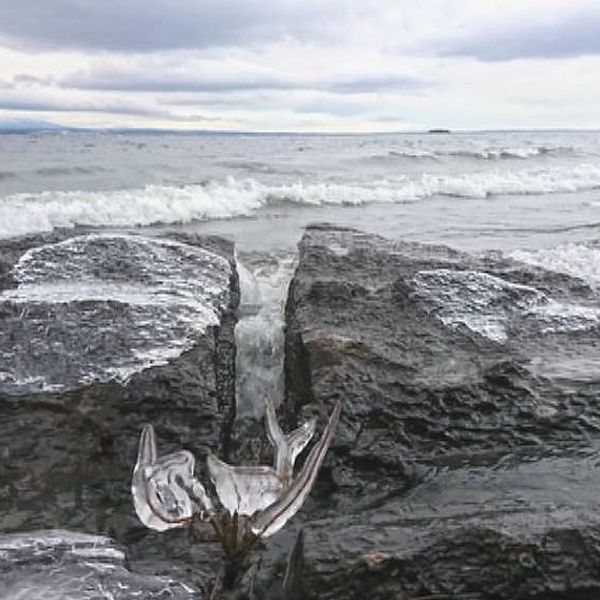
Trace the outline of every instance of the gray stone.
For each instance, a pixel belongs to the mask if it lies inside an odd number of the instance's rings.
[[[482,600],[496,598],[525,599],[595,599],[600,593],[600,556],[597,550],[600,539],[600,523],[597,512],[560,508],[544,511],[527,510],[497,511],[493,505],[475,515],[421,515],[416,511],[400,518],[389,505],[377,513],[371,512],[358,519],[341,518],[309,525],[303,533],[301,572],[295,577],[297,598],[322,600],[344,598],[349,600],[394,598],[405,600],[421,598]]]
[[[132,512],[130,481],[142,424],[154,423],[163,453],[186,447],[195,454],[201,467],[208,448],[226,456],[235,400],[235,357],[234,330],[239,293],[232,244],[216,238],[193,236],[148,237],[132,233],[89,233],[3,242],[1,249],[4,288],[0,298],[0,338],[3,356],[0,364],[0,528],[5,531],[57,527],[113,534],[121,541],[134,544],[147,536]]]
[[[60,530],[42,530],[20,534],[9,534],[0,536],[0,599],[5,600],[94,600],[101,598],[110,598],[116,600],[130,600],[142,598],[146,600],[192,600],[201,596],[189,585],[169,578],[135,574],[128,569],[123,553],[109,538]]]
[[[535,453],[542,455],[587,443],[600,428],[600,380],[589,368],[590,362],[600,362],[599,305],[595,293],[580,280],[527,266],[495,256],[475,257],[443,247],[395,242],[347,229],[327,225],[309,227],[301,242],[298,268],[292,281],[286,309],[286,409],[292,423],[329,410],[339,398],[344,404],[342,419],[329,459],[330,472],[322,477],[322,490],[335,492],[340,508],[364,508],[410,488],[432,467],[455,467],[464,464],[493,464],[506,453]]]
[[[600,379],[590,366],[600,363],[599,326],[600,305],[596,291],[578,279],[521,264],[497,255],[473,256],[438,246],[395,242],[341,227],[323,225],[308,227],[300,245],[299,265],[291,284],[286,309],[286,409],[290,425],[329,410],[339,398],[345,403],[341,422],[315,494],[291,527],[264,555],[255,598],[350,599],[515,599],[592,600],[600,597],[600,505],[597,493],[600,419]]]

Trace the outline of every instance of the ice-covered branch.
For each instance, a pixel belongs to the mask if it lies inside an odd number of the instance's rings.
[[[287,435],[283,434],[276,417],[275,409],[271,401],[267,399],[266,404],[266,426],[269,439],[274,448],[275,462],[275,469],[278,475],[285,487],[289,487],[293,474],[293,469],[295,461],[298,456],[306,446],[313,436],[316,428],[316,418],[309,421]]]
[[[196,521],[210,521],[219,535],[228,556],[236,561],[248,554],[259,539],[273,535],[300,509],[315,482],[327,451],[334,437],[341,411],[341,403],[337,403],[319,440],[313,447],[298,475],[293,477],[294,462],[314,435],[317,421],[311,420],[286,435],[281,431],[273,405],[267,401],[266,426],[268,437],[274,448],[274,466],[232,466],[209,454],[206,461],[221,509],[215,508],[204,487],[194,476],[195,459],[189,451],[181,451],[158,457],[155,435],[152,425],[146,425],[141,434],[137,462],[133,471],[132,491],[135,510],[142,523],[148,527],[160,531],[190,525]]]
[[[315,482],[318,472],[335,434],[341,411],[341,403],[338,402],[319,441],[312,449],[299,474],[287,491],[274,503],[256,516],[251,526],[252,532],[259,537],[267,537],[275,533],[284,526],[287,521],[297,512],[304,502]]]

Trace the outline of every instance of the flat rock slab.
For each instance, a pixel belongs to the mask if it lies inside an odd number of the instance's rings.
[[[308,227],[301,242],[298,267],[291,284],[286,310],[286,408],[292,422],[323,414],[340,398],[343,402],[342,420],[329,458],[331,490],[335,490],[342,507],[363,507],[409,488],[432,466],[458,467],[465,464],[494,464],[503,454],[567,452],[587,443],[600,429],[600,378],[589,370],[590,361],[600,362],[600,306],[596,292],[577,279],[495,256],[476,257],[439,246],[395,242],[353,230],[324,225]],[[562,364],[568,354],[570,370],[546,369],[545,364]]]
[[[101,598],[110,598],[116,600],[130,600],[142,598],[146,600],[191,600],[199,597],[195,590],[188,585],[168,578],[134,574],[127,568],[124,554],[109,538],[59,530],[44,530],[20,534],[0,535],[0,599],[5,600],[97,600]]]

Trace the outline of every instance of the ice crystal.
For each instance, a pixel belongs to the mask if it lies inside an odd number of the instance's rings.
[[[280,428],[273,405],[267,401],[266,426],[269,439],[274,448],[274,466],[231,466],[211,454],[206,461],[221,508],[215,508],[204,487],[194,476],[195,457],[185,450],[158,457],[154,431],[151,425],[145,425],[141,435],[137,461],[133,474],[132,491],[135,510],[142,523],[150,528],[161,531],[176,527],[188,526],[197,521],[210,521],[221,540],[229,557],[243,556],[254,546],[257,540],[274,535],[299,510],[313,486],[326,453],[333,439],[341,411],[341,403],[336,405],[320,439],[313,447],[297,477],[293,478],[294,462],[315,434],[316,420],[305,423],[287,435]]]
[[[213,509],[212,504],[203,486],[194,476],[195,459],[189,451],[180,451],[158,458],[154,428],[150,425],[145,425],[140,438],[137,462],[134,469],[132,483],[132,494],[136,513],[145,526],[160,531],[189,524],[195,515],[200,515]]]
[[[237,514],[251,516],[258,511],[263,510],[276,501],[283,489],[283,484],[273,468],[265,466],[243,466],[235,467],[221,461],[213,456],[209,456],[207,462],[213,483],[222,506],[232,515]]]

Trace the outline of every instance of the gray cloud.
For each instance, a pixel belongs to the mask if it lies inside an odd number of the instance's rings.
[[[91,72],[79,72],[59,82],[63,87],[76,89],[110,91],[139,92],[183,92],[216,93],[228,92],[306,90],[325,91],[340,94],[355,94],[380,92],[416,91],[430,86],[425,82],[408,76],[386,75],[366,75],[325,82],[310,81],[292,77],[284,74],[254,74],[241,71],[227,74],[215,72],[204,75],[192,72],[176,73],[166,67],[149,73],[141,70],[128,72],[106,71],[97,73]]]
[[[14,45],[40,49],[73,48],[101,49],[120,51],[140,51],[175,48],[202,48],[221,45],[243,45],[256,40],[263,41],[279,39],[285,36],[314,37],[328,28],[336,13],[332,11],[332,2],[321,3],[318,13],[301,0],[282,0],[267,3],[260,0],[239,0],[235,2],[214,2],[207,0],[56,0],[49,1],[19,0],[0,3],[0,38]]]
[[[173,118],[172,114],[165,110],[144,107],[133,104],[112,102],[100,103],[76,102],[66,102],[50,99],[28,100],[17,98],[2,98],[0,101],[0,110],[7,110],[21,112],[76,112],[99,113],[112,113],[124,115],[149,116],[168,118]]]
[[[329,91],[345,94],[380,92],[415,91],[429,87],[429,84],[416,78],[404,76],[388,75],[379,76],[368,76],[334,82],[328,87]]]
[[[555,14],[550,18],[540,17],[529,22],[515,23],[485,30],[464,39],[450,43],[441,52],[448,56],[457,55],[472,56],[485,61],[500,61],[521,58],[558,58],[600,54],[600,8],[560,15]]]
[[[237,76],[227,78],[217,73],[200,77],[191,73],[179,74],[167,71],[149,73],[140,71],[125,73],[79,73],[64,79],[60,83],[63,87],[86,90],[140,92],[204,92],[209,93],[233,91],[254,91],[268,89],[280,89],[284,90],[297,88],[298,84],[283,78],[259,75],[252,77],[245,76],[241,73]]]
[[[325,101],[324,100],[307,102],[303,103],[296,107],[296,112],[303,114],[327,115],[341,117],[350,117],[364,115],[372,112],[373,106],[356,103],[352,103],[336,102],[335,100]]]

